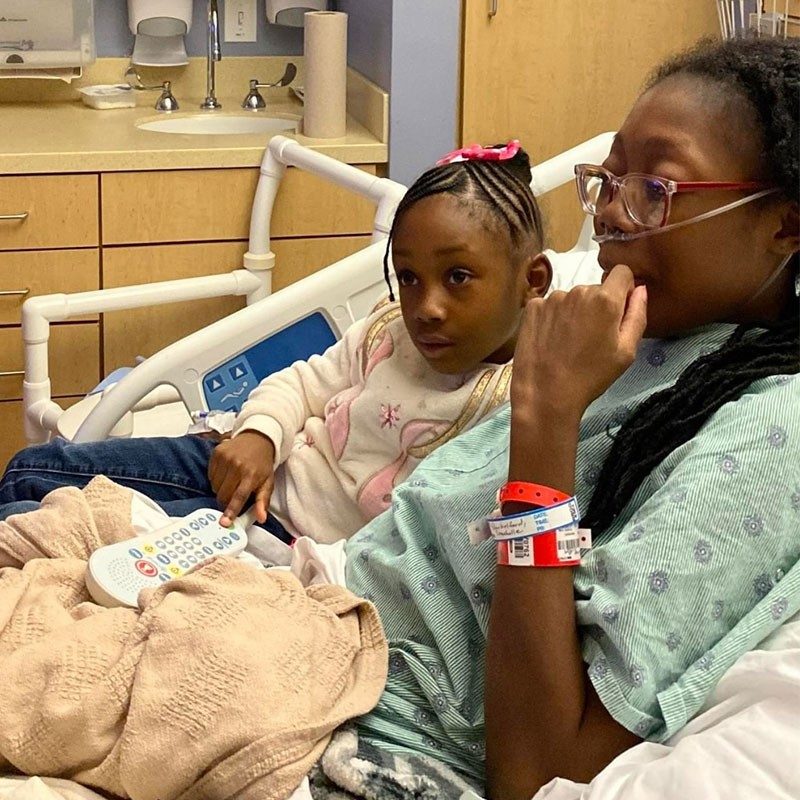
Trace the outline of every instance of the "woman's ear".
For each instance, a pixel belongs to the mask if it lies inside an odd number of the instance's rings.
[[[800,205],[795,201],[784,204],[780,221],[780,227],[775,231],[773,242],[773,248],[782,255],[786,256],[800,250]]]
[[[543,297],[548,290],[552,281],[553,270],[549,257],[543,252],[530,257],[524,266],[526,283],[526,287],[524,300],[526,301],[535,297]]]

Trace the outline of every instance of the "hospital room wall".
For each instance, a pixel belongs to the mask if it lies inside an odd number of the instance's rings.
[[[714,0],[561,0],[554,2],[531,0],[500,1],[498,15],[488,18],[487,3],[469,1],[465,10],[461,137],[464,142],[504,140],[512,136],[521,139],[536,163],[605,130],[617,130],[651,70],[669,54],[681,50],[705,36],[720,37]],[[543,202],[551,243],[562,250],[574,244],[582,215],[572,185],[563,187]]]

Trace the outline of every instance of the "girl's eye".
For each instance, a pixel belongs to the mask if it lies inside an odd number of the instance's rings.
[[[472,277],[468,271],[461,269],[455,269],[450,272],[448,280],[451,284],[458,285],[465,285]]]
[[[409,286],[414,285],[417,281],[416,275],[409,270],[402,270],[397,273],[397,278],[399,286]]]

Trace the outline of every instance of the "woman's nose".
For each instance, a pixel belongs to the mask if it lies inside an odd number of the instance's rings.
[[[621,189],[617,188],[608,202],[602,205],[598,204],[595,220],[595,226],[596,230],[604,231],[617,230],[628,232],[634,231],[637,227],[635,223],[631,218],[627,211]]]

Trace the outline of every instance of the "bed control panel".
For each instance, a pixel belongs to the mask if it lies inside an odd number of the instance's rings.
[[[312,355],[322,353],[335,343],[337,338],[326,317],[318,311],[297,321],[275,333],[207,373],[203,379],[203,393],[209,410],[217,410],[238,412],[250,393],[262,379],[300,360],[306,360]]]

